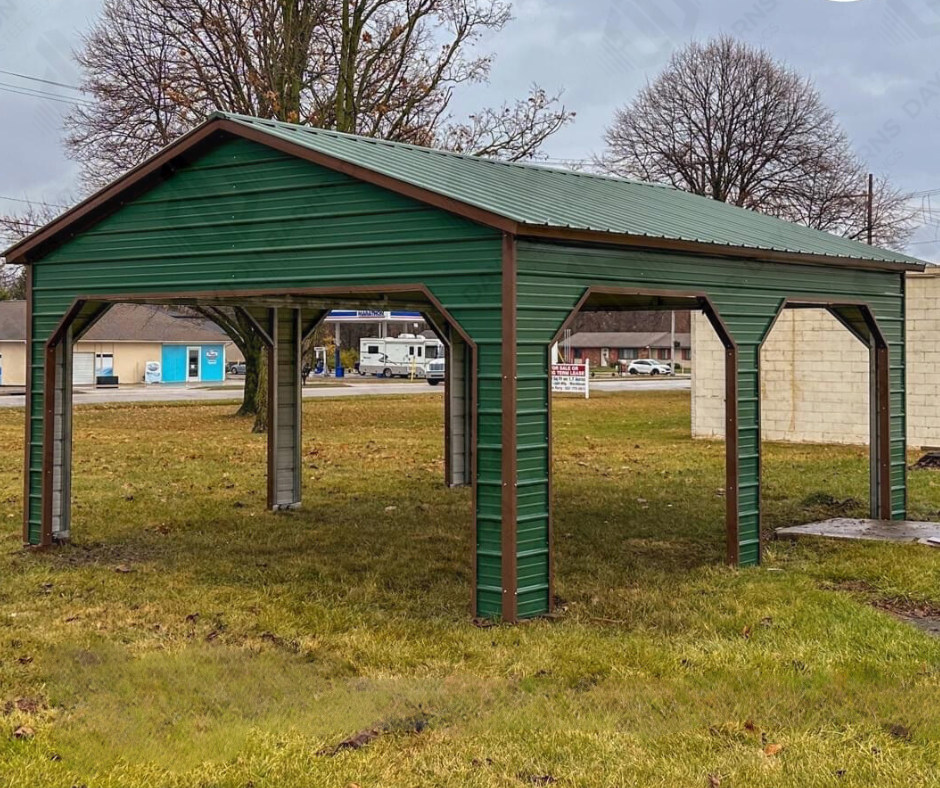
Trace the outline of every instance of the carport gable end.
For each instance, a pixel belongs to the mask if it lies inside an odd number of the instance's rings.
[[[299,505],[299,344],[302,327],[332,306],[413,307],[435,314],[470,358],[468,379],[458,381],[471,405],[471,479],[474,489],[474,614],[513,620],[548,613],[552,607],[549,343],[579,305],[651,309],[685,297],[693,306],[705,303],[727,337],[728,447],[727,477],[729,557],[745,565],[759,562],[759,347],[784,299],[817,298],[869,305],[896,360],[890,379],[890,485],[879,493],[897,517],[904,517],[903,342],[903,271],[917,265],[910,259],[666,188],[451,154],[237,116],[217,115],[149,161],[10,250],[10,260],[28,263],[29,363],[24,541],[44,545],[69,532],[71,344],[107,303],[122,301],[241,304],[255,316],[272,346],[272,393],[290,406],[272,409],[269,458],[269,504]]]

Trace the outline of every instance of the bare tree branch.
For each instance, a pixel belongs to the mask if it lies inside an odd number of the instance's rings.
[[[848,139],[811,82],[761,51],[725,35],[706,43],[693,43],[674,55],[668,67],[629,105],[619,110],[605,135],[607,151],[596,163],[607,172],[656,181],[840,235],[864,240],[867,234],[866,168],[852,151]],[[902,247],[911,234],[913,214],[904,196],[881,177],[875,190],[873,236],[878,245]]]

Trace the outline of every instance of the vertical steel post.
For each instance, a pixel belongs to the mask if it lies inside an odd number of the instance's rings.
[[[273,510],[299,508],[302,498],[301,433],[302,417],[301,364],[302,342],[302,309],[277,307],[269,310],[270,335],[273,341],[268,351],[268,426],[269,464],[268,505]]]
[[[48,432],[51,449],[46,461],[51,461],[51,467],[46,470],[49,475],[49,494],[44,496],[48,511],[44,518],[43,543],[64,541],[70,538],[71,481],[72,455],[72,363],[73,353],[72,330],[70,326],[60,341],[47,351],[47,363],[51,365],[51,388],[46,388],[51,408],[47,413],[45,428]]]

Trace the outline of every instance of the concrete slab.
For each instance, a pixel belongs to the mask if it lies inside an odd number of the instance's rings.
[[[835,518],[827,521],[776,529],[777,538],[795,539],[810,537],[880,541],[904,543],[918,543],[940,548],[940,522],[889,521],[869,519]]]

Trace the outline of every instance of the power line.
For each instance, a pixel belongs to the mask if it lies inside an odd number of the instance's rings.
[[[1,195],[0,196],[0,200],[5,200],[28,204],[29,205],[42,205],[50,207],[66,209],[69,206],[47,202],[43,200],[32,200]]]
[[[87,92],[80,87],[64,83],[11,71],[0,69],[0,74],[3,74],[50,85],[66,88],[84,93]]]
[[[18,84],[0,81],[0,86],[17,91],[26,92],[27,95],[33,95],[38,98],[45,98],[73,103],[90,105],[92,103],[82,98],[74,98],[28,86],[18,85]]]
[[[51,95],[43,95],[33,92],[28,92],[30,89],[23,90],[0,86],[0,91],[39,99],[72,105],[79,105],[92,106],[91,103],[80,99],[69,99],[65,97],[59,97]]]

